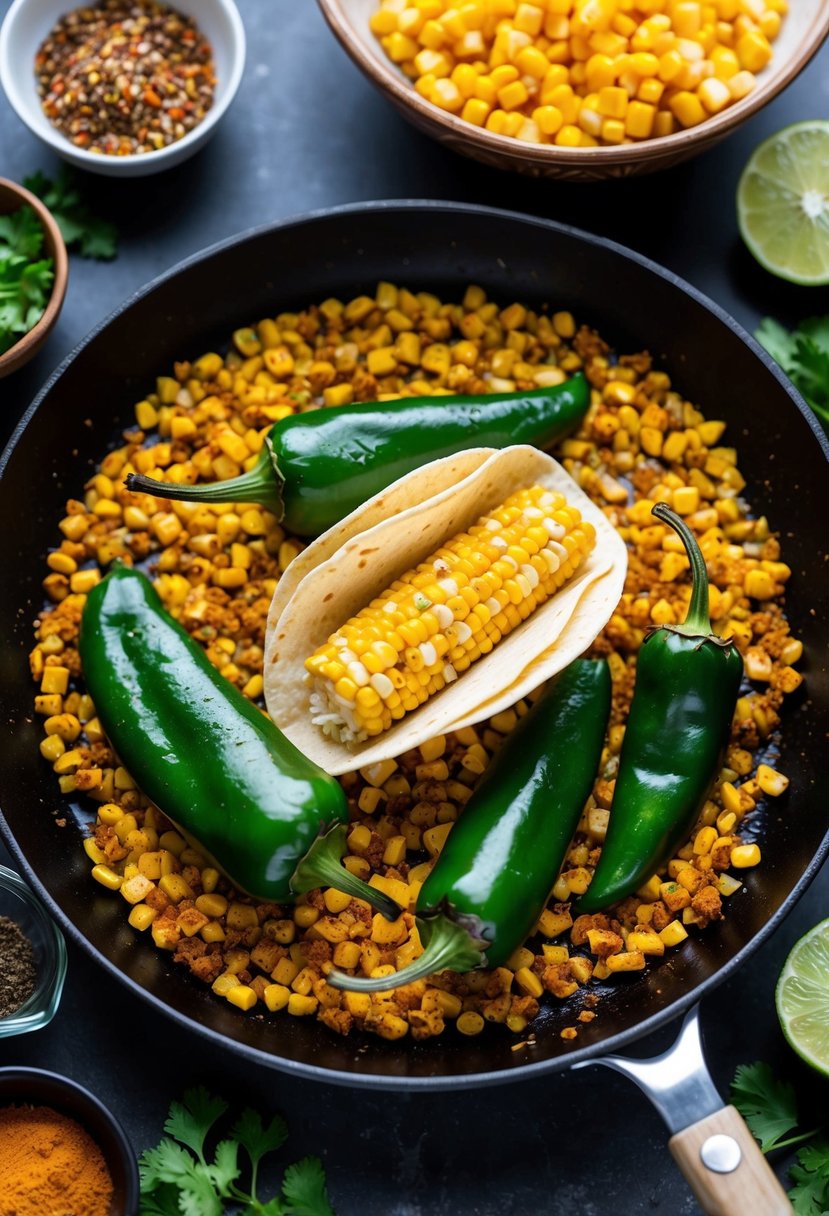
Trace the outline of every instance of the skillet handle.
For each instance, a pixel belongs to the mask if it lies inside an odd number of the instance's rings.
[[[697,1005],[687,1013],[675,1043],[659,1056],[642,1060],[612,1055],[574,1065],[574,1069],[600,1064],[622,1073],[635,1082],[655,1106],[673,1134],[668,1146],[706,1216],[792,1216],[793,1207],[738,1111],[732,1106],[725,1106],[712,1081],[703,1056]]]
[[[740,1211],[756,1216],[792,1216],[792,1205],[738,1111],[729,1105],[691,1125],[673,1136],[669,1142],[670,1151],[707,1216],[731,1216]]]

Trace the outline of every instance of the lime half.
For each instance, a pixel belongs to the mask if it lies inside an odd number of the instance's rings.
[[[788,957],[776,988],[776,1008],[784,1034],[795,1051],[810,1065],[829,1076],[829,918],[818,924],[796,943]]]
[[[737,210],[740,232],[748,248],[761,265],[777,276],[801,285],[820,285],[829,283],[829,121],[810,119],[785,128],[759,145],[750,158],[740,178],[737,193]]]

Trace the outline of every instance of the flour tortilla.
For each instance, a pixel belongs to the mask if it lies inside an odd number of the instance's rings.
[[[479,722],[519,700],[581,655],[607,623],[622,593],[627,564],[626,546],[608,520],[555,460],[535,448],[521,445],[500,450],[475,449],[429,464],[405,476],[308,546],[282,577],[266,635],[264,673],[266,706],[274,722],[301,751],[331,774],[341,774],[399,755],[435,736]],[[355,745],[335,742],[312,723],[304,661],[340,627],[394,581],[521,488],[538,484],[559,492],[596,528],[596,545],[568,583],[451,684],[382,734]]]

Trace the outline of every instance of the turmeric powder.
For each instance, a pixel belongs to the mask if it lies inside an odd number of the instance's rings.
[[[46,1106],[8,1106],[0,1109],[0,1216],[109,1216],[113,1184],[100,1147],[76,1121]]]

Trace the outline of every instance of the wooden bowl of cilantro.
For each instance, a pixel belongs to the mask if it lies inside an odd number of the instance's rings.
[[[41,201],[27,189],[0,177],[0,378],[10,374],[34,356],[56,322],[65,296],[68,268],[66,248],[56,221]]]

